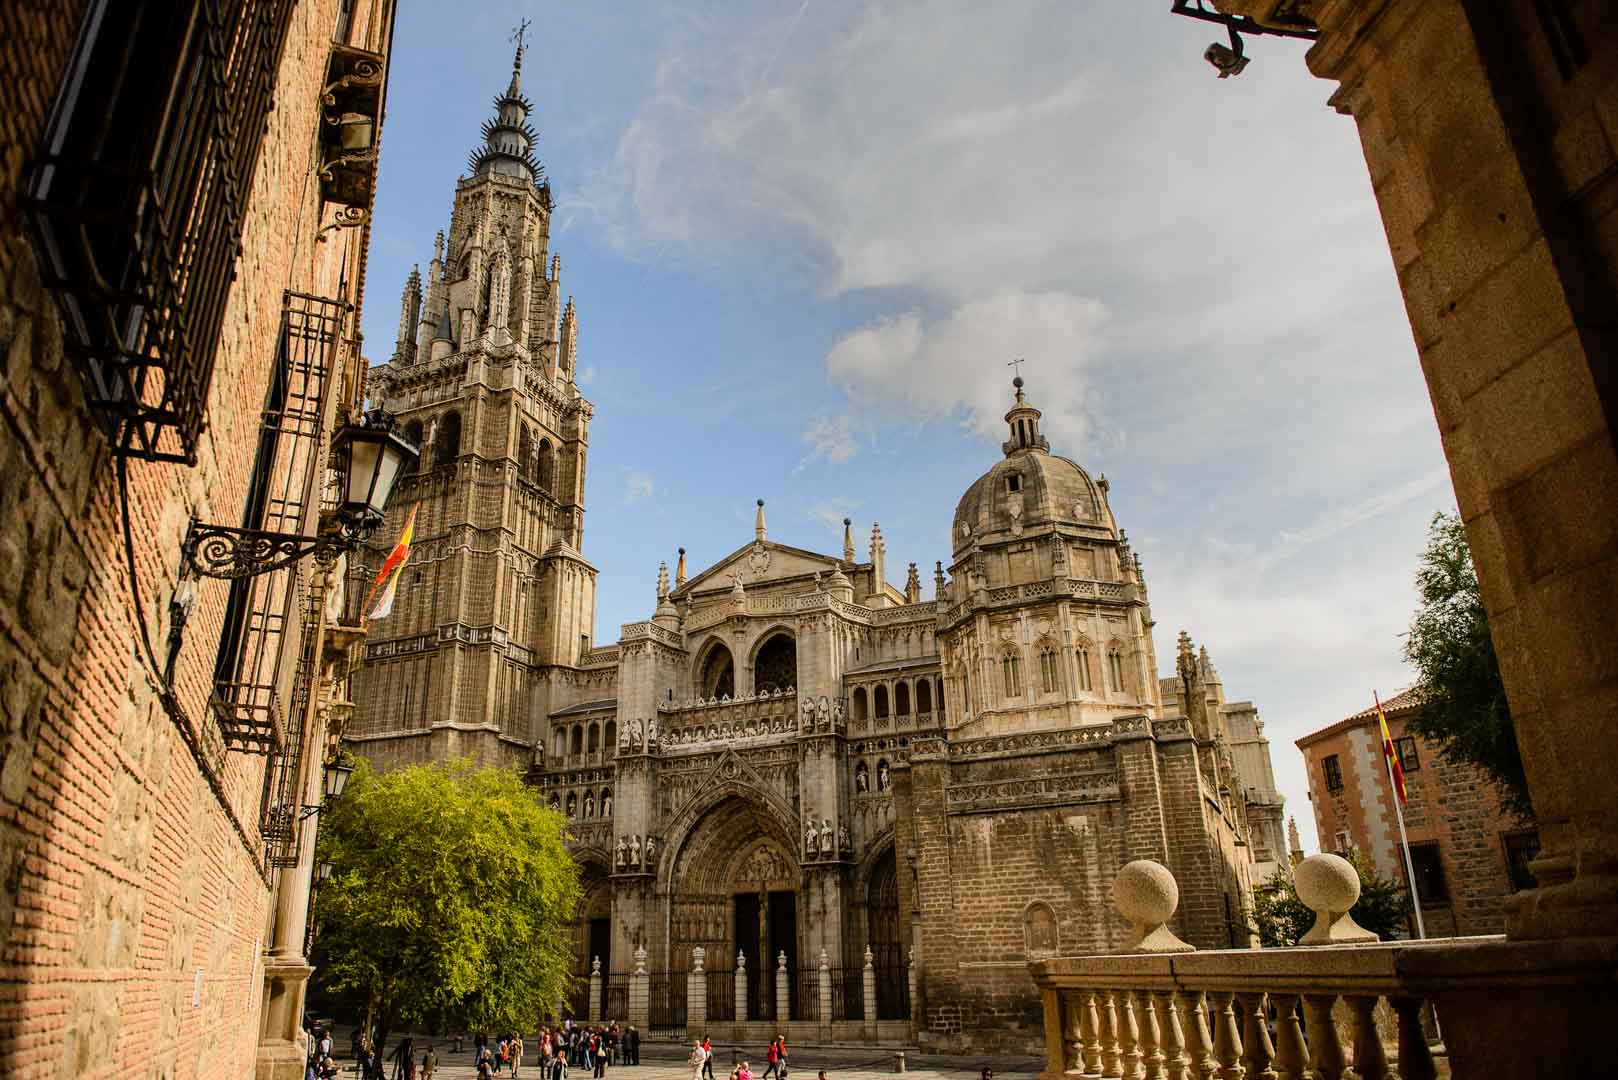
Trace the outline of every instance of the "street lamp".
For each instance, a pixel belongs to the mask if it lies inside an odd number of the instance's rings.
[[[318,536],[306,536],[193,522],[183,547],[188,570],[203,576],[230,579],[253,577],[285,567],[310,554],[327,566],[373,534],[382,521],[395,482],[417,458],[419,449],[393,432],[393,417],[377,409],[362,424],[346,424],[332,441],[330,465],[342,476],[342,498],[334,509],[322,514]]]
[[[1224,78],[1240,74],[1250,61],[1244,54],[1241,34],[1265,34],[1313,40],[1319,37],[1318,28],[1308,13],[1306,0],[1173,0],[1172,13],[1226,26],[1230,40],[1230,46],[1217,42],[1210,44],[1203,56]]]
[[[317,882],[324,883],[330,880],[334,872],[334,864],[329,861],[322,861],[317,868]]]
[[[300,821],[319,813],[324,807],[340,799],[354,770],[353,766],[345,756],[340,754],[326,761],[323,767],[323,783],[324,793],[322,801],[317,804],[307,804],[302,807],[299,817]]]

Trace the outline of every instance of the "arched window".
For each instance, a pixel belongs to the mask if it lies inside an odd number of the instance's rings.
[[[618,743],[617,726],[615,721],[611,720],[606,722],[604,730],[604,747],[610,753],[615,751]]]
[[[878,685],[874,690],[874,716],[878,719],[885,718],[890,715],[888,694],[886,686]]]
[[[596,723],[592,722],[588,727],[587,746],[587,752],[594,753],[600,749],[600,726]]]
[[[1048,644],[1041,648],[1039,656],[1042,692],[1048,694],[1057,693],[1060,687],[1058,660],[1056,650]]]
[[[862,687],[856,687],[853,692],[851,704],[852,719],[857,723],[864,723],[868,717],[868,707],[866,690]]]
[[[554,736],[554,755],[558,757],[566,756],[567,750],[567,733],[565,727],[559,726],[555,729]]]
[[[584,738],[582,725],[574,725],[572,729],[571,740],[571,754],[578,755],[583,753],[584,746],[583,739]]]
[[[910,716],[910,694],[909,685],[905,682],[899,682],[895,689],[895,716]]]
[[[1002,663],[1004,686],[1004,692],[1008,698],[1015,698],[1023,695],[1023,688],[1020,671],[1020,657],[1013,651],[1009,651],[1003,655]]]
[[[770,637],[759,650],[755,663],[755,674],[754,685],[756,693],[783,691],[797,684],[795,640],[789,634],[777,634]]]
[[[1033,957],[1054,955],[1058,950],[1058,925],[1052,908],[1044,902],[1036,901],[1029,905],[1024,914],[1025,955]]]
[[[940,718],[945,717],[947,710],[946,705],[947,697],[944,691],[942,680],[938,680],[936,692],[937,704],[937,710]]]
[[[929,714],[932,710],[931,679],[923,679],[916,684],[916,711],[920,714]]]
[[[1115,692],[1122,692],[1124,688],[1124,669],[1122,652],[1119,646],[1115,645],[1108,652],[1108,669],[1111,682],[1111,690]]]
[[[419,451],[421,447],[423,436],[423,423],[419,420],[411,420],[405,426],[402,437]],[[419,458],[410,463],[408,472],[413,473],[417,470],[419,463]]]
[[[547,439],[541,438],[538,443],[535,454],[535,481],[539,487],[548,491],[552,489],[554,470],[554,454],[552,446]]]
[[[1079,644],[1075,651],[1075,656],[1077,665],[1078,687],[1080,691],[1089,692],[1093,691],[1092,672],[1092,652],[1089,642]]]
[[[702,662],[698,682],[698,692],[703,699],[735,696],[734,679],[734,662],[729,649],[721,643],[715,643]]]
[[[434,440],[434,466],[442,466],[454,463],[460,454],[462,424],[460,414],[452,410],[439,418]]]
[[[533,440],[531,430],[524,424],[519,430],[517,456],[517,466],[518,476],[525,480],[530,478],[534,455]]]

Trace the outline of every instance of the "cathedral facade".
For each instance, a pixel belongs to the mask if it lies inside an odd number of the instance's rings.
[[[578,319],[549,246],[550,207],[518,78],[518,66],[456,191],[450,229],[438,238],[426,279],[407,282],[393,357],[371,371],[371,393],[423,447],[417,472],[401,481],[383,538],[396,536],[405,508],[418,503],[414,545],[393,613],[371,623],[346,742],[381,768],[458,756],[518,769],[566,816],[588,894],[577,924],[581,997],[568,1005],[578,1015],[626,1017],[628,973],[641,958],[651,975],[651,1028],[683,1033],[693,971],[702,971],[707,1026],[820,1024],[805,1034],[869,1040],[873,1013],[881,1037],[946,1051],[1033,1044],[1042,1019],[1026,961],[1040,955],[1122,949],[1128,930],[1109,902],[1116,869],[1139,857],[1166,863],[1181,885],[1174,932],[1201,948],[1243,946],[1255,863],[1282,860],[1279,808],[1262,728],[1250,703],[1227,704],[1211,663],[1181,634],[1172,678],[1160,680],[1145,575],[1109,505],[1107,480],[1052,452],[1019,378],[1000,455],[955,506],[950,559],[935,563],[928,599],[914,562],[893,586],[880,527],[828,554],[770,541],[761,499],[752,537],[709,568],[688,574],[683,551],[660,575],[648,618],[622,626],[613,645],[593,642],[596,571],[582,552],[590,406],[576,384]],[[830,1007],[817,992],[822,966],[838,987]],[[380,548],[351,568],[357,579],[374,572]]]

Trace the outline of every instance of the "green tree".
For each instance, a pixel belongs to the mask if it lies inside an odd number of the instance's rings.
[[[1315,913],[1299,899],[1293,882],[1287,874],[1278,870],[1268,883],[1254,887],[1254,919],[1261,943],[1265,947],[1294,946],[1313,925]],[[1350,913],[1358,925],[1377,934],[1382,940],[1390,940],[1396,931],[1404,931],[1410,911],[1410,902],[1399,881],[1379,877],[1367,859],[1359,851],[1350,849],[1343,857],[1354,867],[1361,881],[1361,895]]]
[[[388,1032],[429,1022],[473,1030],[531,1030],[570,989],[573,937],[570,927],[581,895],[576,865],[562,842],[564,821],[512,772],[463,763],[418,765],[379,776],[361,761],[341,801],[322,812],[317,858],[334,863],[333,877],[321,885],[316,901],[318,987],[375,1017],[383,1042]]]
[[[1409,721],[1408,728],[1436,745],[1447,760],[1477,765],[1493,782],[1507,808],[1522,818],[1533,814],[1528,787],[1486,613],[1463,524],[1456,514],[1438,513],[1430,523],[1428,543],[1415,579],[1421,602],[1412,619],[1404,650],[1405,659],[1415,667],[1423,697],[1422,709]]]

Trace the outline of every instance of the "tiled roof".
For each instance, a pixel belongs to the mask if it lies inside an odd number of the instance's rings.
[[[1319,740],[1375,721],[1375,702],[1364,709],[1326,727],[1299,737],[1295,743],[1300,749]],[[1424,698],[1418,687],[1411,686],[1403,689],[1381,702],[1383,710],[1390,719],[1409,715],[1419,708]]]

